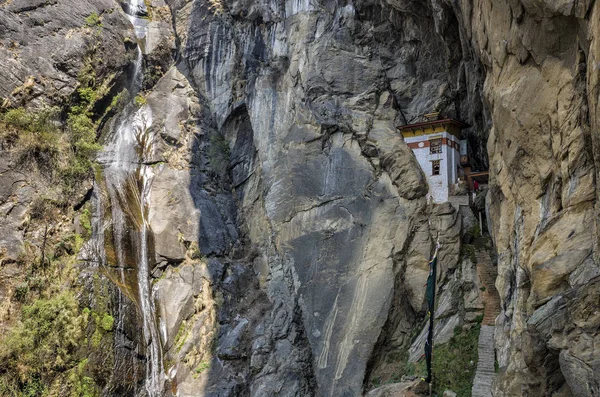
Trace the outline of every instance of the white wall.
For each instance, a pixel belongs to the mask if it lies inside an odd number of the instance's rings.
[[[438,154],[430,154],[430,147],[416,148],[412,149],[427,178],[429,186],[429,193],[432,197],[435,203],[442,203],[448,201],[449,191],[449,186],[457,182],[457,166],[460,161],[460,155],[457,149],[451,148],[447,145],[442,145],[442,153]],[[446,132],[432,134],[415,137],[405,138],[405,143],[415,143],[428,141],[432,137],[442,137],[457,143],[459,142],[457,138]],[[432,160],[440,160],[440,175],[432,176]]]

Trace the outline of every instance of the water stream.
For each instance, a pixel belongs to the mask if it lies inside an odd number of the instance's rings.
[[[148,130],[152,122],[152,110],[146,105],[138,106],[133,99],[140,92],[143,82],[143,46],[147,31],[147,21],[142,18],[146,13],[144,0],[130,0],[125,10],[133,26],[139,44],[130,80],[129,89],[131,102],[125,106],[120,119],[116,124],[114,130],[98,160],[101,167],[102,180],[97,186],[104,193],[99,196],[99,207],[105,207],[107,215],[100,214],[100,218],[104,218],[98,235],[102,242],[102,261],[112,274],[111,278],[119,287],[122,293],[118,300],[118,305],[124,305],[124,295],[134,302],[142,319],[143,337],[146,360],[144,392],[138,393],[153,397],[162,395],[165,379],[163,368],[160,338],[158,333],[153,293],[150,283],[150,264],[149,260],[152,243],[147,218],[150,189],[153,175],[151,166],[147,165],[153,154],[153,134]],[[124,328],[123,308],[118,309],[117,327]]]

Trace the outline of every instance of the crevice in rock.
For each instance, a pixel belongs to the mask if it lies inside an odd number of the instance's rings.
[[[78,211],[92,198],[94,190],[94,188],[92,185],[86,192],[84,196],[81,201],[80,201],[73,206],[74,211]]]
[[[416,232],[412,227],[411,231],[403,247],[393,255],[393,259],[395,275],[394,284],[394,292],[385,323],[381,330],[378,340],[373,349],[368,360],[363,383],[363,387],[365,394],[373,382],[376,373],[381,372],[379,381],[390,381],[389,374],[385,373],[387,364],[391,357],[396,366],[404,364],[403,360],[397,360],[406,354],[411,342],[411,337],[422,316],[415,312],[409,303],[405,285],[406,258]],[[400,379],[392,379],[397,383]],[[404,321],[405,325],[401,326]]]

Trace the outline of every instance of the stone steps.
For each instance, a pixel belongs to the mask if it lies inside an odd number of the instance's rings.
[[[481,283],[485,287],[485,291],[483,292],[484,310],[483,324],[494,325],[495,319],[500,314],[500,298],[497,290],[495,286],[495,282],[497,275],[497,269],[493,265],[489,256],[489,253],[484,249],[480,249],[476,251],[475,255],[477,262],[477,268]]]
[[[478,249],[475,254],[477,261],[477,269],[481,283],[485,290],[482,294],[484,305],[484,315],[481,327],[478,343],[478,359],[477,368],[472,388],[472,397],[491,397],[492,384],[496,376],[495,369],[495,352],[494,343],[495,319],[499,315],[501,302],[495,283],[497,275],[497,269],[492,263],[489,253],[484,249]]]
[[[478,355],[479,355],[476,372],[472,388],[472,397],[491,397],[492,395],[491,391],[492,385],[496,375],[495,370],[494,332],[495,328],[494,326],[486,325],[482,325],[480,332],[478,344]]]

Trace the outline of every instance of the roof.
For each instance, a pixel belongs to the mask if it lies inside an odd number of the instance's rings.
[[[446,124],[450,124],[455,125],[460,128],[466,128],[471,126],[467,124],[451,118],[447,118],[447,119],[428,121],[400,126],[396,127],[401,131],[412,130],[429,126],[435,125]]]

